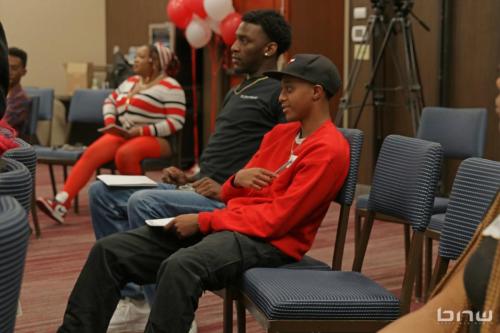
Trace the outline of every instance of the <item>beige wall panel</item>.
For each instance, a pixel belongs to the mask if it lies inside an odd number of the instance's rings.
[[[25,78],[24,85],[55,88],[57,94],[64,94],[66,90],[66,80],[63,64],[67,62],[92,62],[98,65],[105,64],[106,33],[105,28],[105,0],[0,0],[0,19],[4,25],[10,46],[18,46],[28,51],[28,74]]]

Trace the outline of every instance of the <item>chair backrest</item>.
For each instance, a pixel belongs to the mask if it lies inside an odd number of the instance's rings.
[[[20,162],[25,166],[26,166],[31,174],[33,181],[33,186],[35,186],[34,180],[35,181],[37,158],[36,151],[30,144],[19,138],[14,139],[18,143],[18,147],[7,150],[2,156]]]
[[[363,144],[364,137],[364,133],[358,129],[342,128],[338,128],[349,142],[350,146],[350,165],[348,174],[343,186],[340,191],[335,200],[337,203],[342,204],[351,205],[354,199],[355,191],[358,178],[359,164],[361,156],[361,152]]]
[[[439,178],[442,159],[442,149],[439,143],[396,135],[389,135],[383,142],[375,169],[367,209],[402,219],[409,222],[414,230],[424,231],[429,223],[434,200],[434,191]]]
[[[0,332],[5,333],[12,333],[14,332],[17,309],[21,286],[29,237],[29,232],[28,219],[26,213],[19,203],[12,196],[0,196],[0,300]]]
[[[28,118],[22,129],[22,133],[18,133],[22,136],[28,141],[33,142],[36,138],[36,134],[38,119],[38,115],[40,107],[40,99],[38,96],[30,97],[27,107],[28,113]]]
[[[5,164],[0,171],[0,195],[6,195],[13,196],[25,209],[28,214],[31,202],[32,190],[32,177],[28,169],[20,162],[7,158],[0,158]]]
[[[52,119],[54,100],[54,89],[50,88],[42,88],[24,87],[25,92],[31,97],[39,97],[39,107],[37,115],[39,120],[50,120]]]
[[[77,89],[73,94],[69,110],[69,116],[68,118],[69,122],[88,123],[104,125],[102,110],[104,101],[112,91],[108,89],[101,90],[83,89]]]
[[[417,137],[421,139],[440,143],[443,148],[443,154],[445,158],[449,158],[464,159],[470,157],[483,157],[487,126],[487,110],[483,108],[454,108],[432,107],[425,107],[422,112]]]
[[[451,260],[456,260],[461,254],[472,238],[473,235],[500,187],[500,162],[479,158],[469,158],[462,162],[457,172],[451,191],[449,204],[446,212],[444,224],[441,232],[439,248],[439,253],[441,257]]]

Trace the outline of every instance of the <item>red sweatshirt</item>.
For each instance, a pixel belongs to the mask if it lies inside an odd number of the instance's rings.
[[[250,236],[264,239],[287,255],[300,260],[311,247],[318,229],[331,203],[342,186],[349,170],[349,143],[331,122],[327,121],[318,129],[297,146],[295,139],[300,130],[300,123],[296,122],[278,125],[265,135],[259,149],[244,168],[258,167],[276,171],[289,160],[292,151],[297,157],[291,165],[282,171],[270,185],[261,190],[238,188],[232,185],[233,175],[223,184],[221,196],[227,207],[223,209],[199,214],[200,231],[205,234],[224,230],[237,232]]]

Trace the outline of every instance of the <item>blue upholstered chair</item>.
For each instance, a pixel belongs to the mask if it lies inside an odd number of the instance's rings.
[[[440,143],[443,148],[443,157],[446,159],[463,159],[471,157],[482,157],[484,153],[484,148],[486,139],[487,123],[487,110],[483,108],[459,108],[425,107],[422,112],[417,138]],[[441,197],[436,197],[434,204],[433,213],[437,214],[445,212],[449,198]],[[368,195],[358,197],[356,203],[357,211],[366,209],[368,199]]]
[[[349,142],[350,146],[350,161],[349,172],[345,181],[339,193],[334,201],[340,205],[340,210],[331,266],[323,262],[306,255],[301,261],[281,266],[284,268],[294,270],[306,269],[323,270],[327,271],[334,270],[340,270],[342,265],[342,260],[348,223],[350,208],[354,198],[358,176],[359,164],[364,137],[363,132],[357,129],[338,128]],[[223,312],[224,325],[223,332],[228,333],[232,332],[232,312],[233,306],[232,301],[238,297],[238,291],[227,289],[224,295],[224,314]],[[237,302],[237,315],[239,331],[244,330],[245,322],[245,309],[241,302]]]
[[[21,205],[25,210],[27,215],[31,206],[32,192],[32,177],[28,169],[20,162],[7,158],[2,157],[0,160],[0,195],[6,195],[13,196]]]
[[[17,309],[21,286],[28,243],[29,235],[28,219],[25,210],[12,196],[0,196],[0,332],[5,333],[12,333],[14,332]]]
[[[51,120],[53,115],[54,95],[54,89],[50,88],[45,88],[23,87],[28,96],[33,97],[38,97],[39,101],[39,106],[37,114],[38,116],[38,120]]]
[[[70,145],[74,145],[78,143],[85,145],[91,144],[99,135],[96,128],[103,127],[103,122],[102,107],[105,99],[111,92],[111,90],[101,90],[81,89],[75,91],[71,101],[68,118],[70,128],[66,142]],[[84,146],[68,148],[66,147],[58,148],[37,146],[35,147],[38,158],[38,162],[49,166],[49,170],[53,192],[55,197],[57,190],[53,168],[54,164],[63,166],[64,180],[66,180],[67,174],[67,166],[73,166],[82,154],[85,148]]]
[[[269,332],[371,332],[379,329],[402,314],[409,311],[418,258],[421,251],[423,236],[431,215],[435,187],[438,180],[443,150],[439,144],[413,138],[391,135],[384,140],[376,165],[365,227],[369,236],[376,212],[400,218],[409,222],[413,230],[413,234],[400,299],[370,279],[357,272],[306,270],[293,270],[282,268],[253,268],[244,273],[240,300],[264,327]],[[368,237],[362,237],[360,245],[366,248]]]
[[[34,142],[36,139],[36,133],[37,123],[38,119],[37,119],[40,106],[40,101],[39,97],[35,96],[34,97],[30,97],[27,103],[28,118],[23,127],[18,133],[18,137],[20,137],[29,142]]]
[[[52,121],[54,102],[54,89],[50,88],[23,87],[28,96],[31,97],[32,102],[31,111],[29,119],[30,119],[24,131],[24,139],[31,144],[38,144],[38,138],[36,133],[37,129],[37,125],[39,120]],[[50,139],[50,132],[49,137]]]
[[[34,200],[36,196],[35,194],[36,184],[35,180],[36,172],[37,158],[36,153],[33,147],[22,139],[15,139],[19,146],[15,148],[9,150],[4,153],[3,157],[12,159],[22,163],[29,171],[31,175],[32,183],[32,191],[31,210],[33,222],[35,229],[35,233],[38,238],[40,235],[40,229],[37,216],[36,209],[35,201]]]
[[[461,254],[469,242],[500,187],[500,162],[479,158],[468,158],[462,162],[459,168],[452,187],[448,208],[445,214],[433,215],[425,236],[434,237],[433,229],[436,224],[441,232],[438,257],[428,291],[430,293],[447,271],[448,265],[451,260],[456,260]],[[432,259],[432,253],[426,253],[431,257],[426,259],[429,266]],[[428,266],[427,271],[432,269]]]
[[[421,139],[440,143],[443,148],[443,157],[446,159],[464,159],[470,157],[483,157],[487,126],[487,110],[483,108],[457,108],[425,107],[422,113],[417,137]],[[366,217],[366,210],[368,203],[368,195],[363,195],[356,198],[355,223],[355,243],[358,244],[360,238],[362,219]],[[433,210],[433,214],[445,213],[448,202],[448,197],[437,196],[434,200]],[[404,239],[405,241],[405,251],[408,252],[409,246],[409,226],[405,225]],[[399,223],[403,223],[400,220],[385,216],[378,215],[377,220]],[[421,295],[420,290],[422,287],[421,280],[419,277],[417,294]],[[353,268],[359,271],[361,266]]]

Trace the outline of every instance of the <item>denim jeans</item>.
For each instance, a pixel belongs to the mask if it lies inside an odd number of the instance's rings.
[[[222,202],[205,197],[194,192],[177,190],[175,185],[160,183],[156,189],[149,189],[109,187],[98,180],[91,185],[89,191],[89,204],[96,240],[112,234],[137,228],[145,225],[145,220],[150,219],[172,217],[183,214],[203,212],[225,207]],[[141,298],[142,294],[134,284],[129,284],[122,292],[123,297]],[[151,305],[154,296],[154,288],[148,285],[145,289],[146,296]]]

